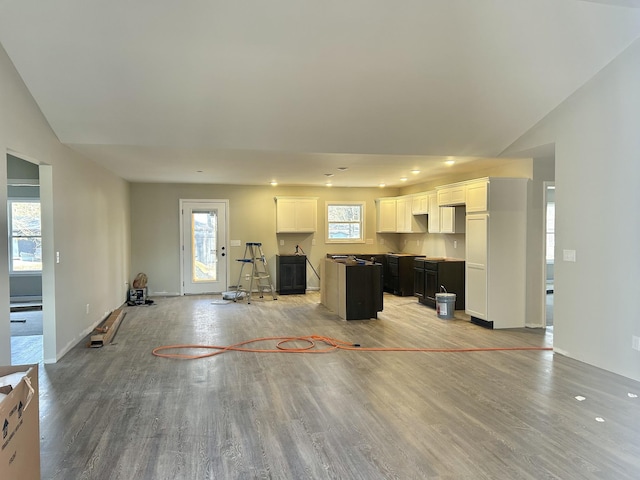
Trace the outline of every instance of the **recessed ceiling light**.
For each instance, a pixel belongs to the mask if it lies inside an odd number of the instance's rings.
[[[203,173],[203,170],[197,170],[196,173]]]
[[[331,177],[335,175],[331,173],[325,173],[324,175],[327,177]]]
[[[333,184],[329,182],[327,183],[326,184],[327,187],[331,187],[332,185]]]
[[[403,177],[401,178],[400,179],[401,182],[406,182],[407,180],[407,178],[405,177]]]
[[[411,170],[411,173],[415,175],[415,174],[419,174],[420,172],[420,170],[414,169],[415,170]]]
[[[348,170],[348,167],[338,167],[337,169],[340,171],[344,171]]]
[[[277,186],[278,185],[277,181],[274,180],[269,183],[273,186]]]
[[[455,160],[448,160],[444,162],[446,163],[445,164],[449,166],[451,166],[455,164]]]
[[[385,183],[381,183],[380,182],[379,187],[381,187],[381,188],[386,186],[386,184]]]

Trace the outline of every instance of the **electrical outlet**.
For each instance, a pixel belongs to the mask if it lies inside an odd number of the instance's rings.
[[[86,304],[86,314],[89,314],[90,312],[90,304]]]
[[[284,246],[284,240],[281,239],[279,243],[281,245],[279,246]]]
[[[454,249],[457,249],[457,240],[455,240],[454,239],[453,244]]]
[[[640,337],[636,336],[632,336],[632,347],[635,351],[636,350],[640,351]]]

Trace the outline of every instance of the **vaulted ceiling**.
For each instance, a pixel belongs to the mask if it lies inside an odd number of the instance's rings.
[[[334,173],[335,186],[398,185],[401,175],[415,183],[443,173],[443,160],[459,156],[458,169],[488,165],[508,147],[640,36],[640,0],[235,0],[60,0],[53,2],[30,0],[0,0],[0,41],[60,141],[130,181],[266,184],[273,179],[284,185],[324,185],[327,173]],[[410,169],[420,169],[422,173],[411,177]]]

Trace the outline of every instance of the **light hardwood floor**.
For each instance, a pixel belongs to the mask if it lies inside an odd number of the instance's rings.
[[[275,354],[228,352],[212,358],[184,361],[154,357],[151,352],[156,346],[187,343],[226,345],[257,337],[324,335],[371,347],[497,347],[550,345],[553,338],[542,330],[489,331],[462,319],[444,320],[412,298],[384,295],[385,307],[377,320],[343,321],[320,305],[318,293],[226,304],[213,303],[221,297],[203,296],[156,299],[156,306],[129,307],[113,345],[91,350],[82,342],[54,365],[40,366],[41,452],[43,479],[472,479],[640,479],[640,400],[628,394],[640,394],[640,384],[548,351],[511,351],[456,353],[375,352],[338,351],[326,354]]]

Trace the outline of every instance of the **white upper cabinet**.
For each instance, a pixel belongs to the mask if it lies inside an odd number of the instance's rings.
[[[437,195],[435,191],[427,193],[428,201],[428,233],[440,233],[440,208],[437,201]]]
[[[390,197],[388,198],[381,198],[376,200],[377,206],[377,220],[376,231],[379,233],[387,233],[396,232],[397,219],[396,204],[396,197]]]
[[[429,214],[429,196],[428,192],[418,194],[414,195],[412,201],[412,214],[415,215],[425,214]]]
[[[440,211],[439,213],[440,217],[440,233],[448,233],[452,234],[457,233],[465,233],[465,215],[464,208],[460,207],[438,207]]]
[[[415,233],[426,232],[426,217],[423,215],[413,215],[413,207],[414,195],[405,195],[407,196],[380,198],[376,200],[377,206],[377,220],[376,233]]]
[[[468,184],[466,190],[466,209],[467,213],[482,212],[489,210],[488,199],[489,183],[487,179],[481,179]]]
[[[466,184],[453,184],[437,188],[437,200],[439,206],[449,206],[464,205],[466,201]]]
[[[292,233],[299,232],[303,233],[307,232],[311,233],[317,230],[317,197],[276,197],[276,233]]]
[[[418,233],[426,231],[426,219],[422,216],[415,216],[413,213],[413,196],[396,197],[396,233]]]

